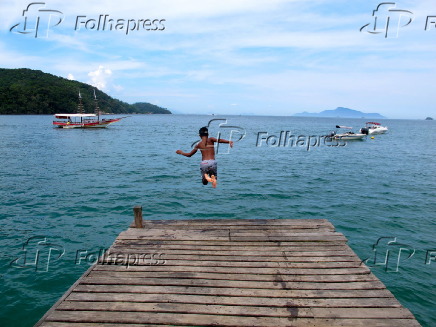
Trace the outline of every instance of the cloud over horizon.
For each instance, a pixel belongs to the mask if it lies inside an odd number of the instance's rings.
[[[88,75],[91,79],[89,82],[91,85],[103,91],[107,91],[109,88],[109,83],[111,82],[112,76],[112,72],[111,70],[104,67],[104,66],[100,65],[97,70],[89,72]]]

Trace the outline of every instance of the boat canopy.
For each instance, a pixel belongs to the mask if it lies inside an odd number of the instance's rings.
[[[366,124],[380,125],[382,124],[375,122],[366,122]]]
[[[96,114],[55,114],[55,118],[60,119],[65,119],[81,117],[96,117]]]

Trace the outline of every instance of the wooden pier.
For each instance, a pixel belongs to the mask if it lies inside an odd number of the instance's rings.
[[[408,326],[420,326],[408,309],[404,308],[361,261],[346,243],[346,239],[328,220],[295,220],[291,219],[269,220],[199,220],[143,221],[140,207],[135,207],[135,221],[129,229],[121,233],[102,259],[87,271],[35,326],[47,327],[118,326],[297,326]]]

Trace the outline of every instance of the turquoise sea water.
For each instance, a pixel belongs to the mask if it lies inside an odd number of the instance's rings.
[[[76,262],[77,253],[96,254],[111,245],[119,233],[127,228],[133,219],[132,208],[136,205],[143,205],[145,219],[262,218],[328,219],[349,239],[349,244],[361,259],[368,258],[373,271],[404,306],[411,310],[423,326],[435,326],[436,287],[435,200],[436,179],[435,154],[436,123],[432,121],[382,120],[390,129],[389,133],[338,147],[323,144],[307,149],[307,136],[325,135],[338,124],[361,128],[366,120],[280,117],[174,115],[135,115],[102,130],[61,130],[51,128],[52,116],[0,116],[0,289],[1,295],[0,320],[2,326],[32,326],[82,274],[89,266],[89,262]],[[219,185],[217,189],[202,185],[199,170],[200,154],[187,158],[174,154],[178,148],[186,152],[197,138],[198,128],[217,118],[227,118],[227,124],[219,127],[219,121],[211,122],[211,137],[221,132],[221,137],[229,138],[232,125],[247,133],[231,150],[221,146],[218,156]],[[273,136],[266,145],[265,138],[283,132],[302,137],[299,145],[273,146]],[[375,248],[381,256],[389,250],[389,260],[384,266],[379,258],[374,262]],[[263,137],[259,145],[259,135]]]

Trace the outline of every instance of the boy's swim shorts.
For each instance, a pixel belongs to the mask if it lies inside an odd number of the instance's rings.
[[[204,177],[204,174],[208,174],[209,176],[214,175],[216,178],[217,176],[217,161],[215,160],[202,160],[200,164],[200,169],[202,177]]]

